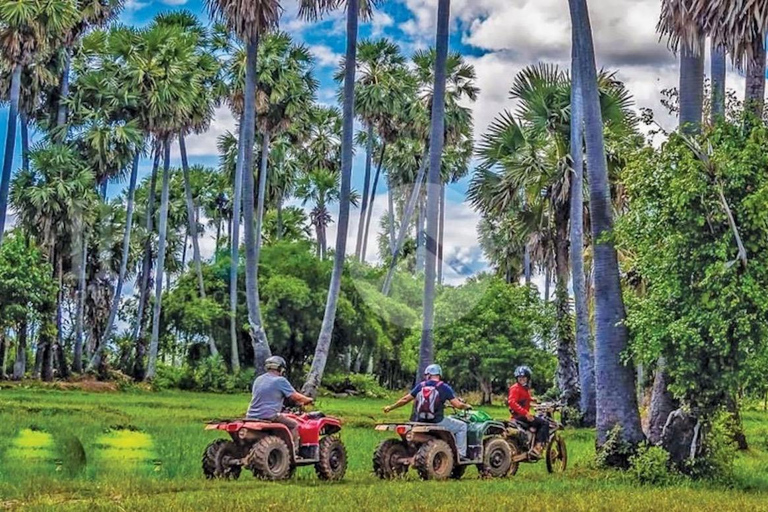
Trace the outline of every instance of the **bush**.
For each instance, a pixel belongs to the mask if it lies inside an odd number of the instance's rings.
[[[191,390],[195,389],[195,382],[193,378],[192,371],[190,367],[186,365],[179,367],[161,364],[159,364],[157,368],[155,377],[152,381],[152,387],[156,390],[178,389],[185,390]]]
[[[705,430],[701,453],[692,460],[688,461],[685,469],[685,473],[696,479],[705,479],[728,485],[732,483],[734,475],[734,462],[737,450],[732,435],[732,430],[728,427],[729,417],[725,414],[720,414]]]
[[[252,369],[246,369],[234,374],[229,373],[226,365],[220,356],[203,358],[196,366],[183,365],[179,367],[164,365],[158,365],[156,375],[152,382],[153,389],[158,390],[175,389],[219,393],[239,393],[249,391],[256,372]]]
[[[667,485],[673,483],[677,475],[670,468],[669,453],[659,446],[654,446],[644,445],[639,447],[636,454],[629,459],[631,473],[638,482],[644,485]]]
[[[624,439],[620,425],[617,425],[609,431],[604,444],[599,448],[596,458],[596,463],[599,468],[608,468],[629,469],[630,465],[630,458],[634,456],[637,452],[637,447]]]
[[[380,386],[374,375],[364,374],[331,374],[323,377],[323,387],[333,393],[347,393],[353,395],[361,395],[371,398],[384,398],[387,394],[386,390]]]
[[[255,370],[251,369],[244,369],[246,370],[241,370],[237,373],[233,374],[228,374],[225,383],[225,387],[224,391],[228,393],[237,393],[250,391],[252,386],[253,381],[255,378]]]

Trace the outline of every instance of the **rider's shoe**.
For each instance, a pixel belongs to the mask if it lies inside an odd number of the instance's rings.
[[[537,444],[533,446],[529,452],[529,457],[530,457],[535,460],[541,459],[541,455],[543,450],[543,446],[541,444]]]

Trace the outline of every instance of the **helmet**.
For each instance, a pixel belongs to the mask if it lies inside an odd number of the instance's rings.
[[[283,357],[277,356],[272,356],[267,358],[265,362],[265,369],[269,371],[270,370],[276,370],[278,371],[285,370],[287,366],[286,362]]]
[[[426,367],[424,374],[427,375],[435,375],[442,376],[442,370],[440,366],[436,364],[432,364]]]
[[[520,366],[516,369],[514,374],[515,378],[523,377],[527,377],[530,381],[532,374],[531,369],[527,366]]]

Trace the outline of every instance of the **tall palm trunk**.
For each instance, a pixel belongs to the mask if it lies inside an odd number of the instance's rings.
[[[249,331],[254,351],[254,364],[257,374],[263,374],[265,361],[271,354],[261,320],[258,287],[258,262],[261,233],[255,231],[254,220],[255,213],[254,196],[254,153],[256,110],[255,94],[257,77],[256,73],[258,42],[258,37],[247,45],[247,60],[243,122],[243,162],[244,166],[243,183],[244,238],[246,254],[246,291]],[[266,178],[266,162],[264,162],[264,172],[261,178]],[[263,193],[259,198],[260,205],[263,200]],[[268,136],[263,140],[268,145]]]
[[[426,173],[428,161],[426,150],[421,160],[421,164],[404,212],[392,252],[392,256],[388,270],[382,289],[383,295],[388,295],[390,291],[392,281],[400,253],[402,249],[411,219],[415,210],[424,178]],[[393,208],[389,210],[393,213]],[[390,225],[393,226],[393,220]]]
[[[755,58],[747,64],[745,96],[745,105],[757,118],[762,118],[766,86],[766,58],[765,35],[762,40],[755,45]]]
[[[621,358],[628,345],[628,334],[625,322],[625,311],[621,291],[617,253],[608,237],[613,229],[612,208],[603,135],[603,126],[598,89],[594,47],[588,9],[586,0],[569,0],[570,11],[576,36],[576,53],[584,103],[585,138],[587,151],[587,165],[589,181],[592,239],[594,244],[596,347],[595,351],[597,420],[597,445],[602,446],[605,442],[609,431],[617,425],[621,426],[623,438],[630,443],[640,443],[644,438],[641,427],[635,392],[635,375],[632,367],[624,364]]]
[[[723,117],[725,113],[726,77],[726,50],[713,43],[711,49],[711,75],[712,83],[711,116],[711,122],[714,124],[719,117]]]
[[[699,133],[702,118],[703,98],[704,60],[704,49],[703,42],[696,48],[690,48],[684,44],[680,55],[680,68],[679,101],[680,105],[679,124],[681,130],[686,133]]]
[[[28,326],[26,319],[20,323],[17,329],[17,337],[16,356],[13,369],[12,380],[20,380],[24,377],[26,370],[26,352],[28,332]]]
[[[281,242],[283,235],[283,198],[279,197],[277,201],[276,210],[276,240]]]
[[[8,114],[7,131],[3,164],[2,175],[0,182],[0,246],[2,245],[8,206],[8,199],[15,147],[17,122],[20,92],[22,66],[16,63],[12,76],[10,94],[10,105]]]
[[[432,329],[433,331],[436,270],[436,246],[438,222],[438,209],[441,180],[440,169],[444,142],[446,77],[447,71],[447,58],[449,42],[450,0],[439,0],[438,5],[436,43],[436,54],[430,134],[429,169],[427,181],[427,195],[426,266],[424,292],[424,304],[423,323],[419,354],[419,365],[416,380],[423,374],[426,366],[432,363],[434,358]]]
[[[389,243],[390,254],[394,255],[396,246],[395,229],[394,220],[395,222],[395,212],[393,188],[393,179],[392,181],[391,171],[388,171],[387,182],[388,215],[388,221]]]
[[[570,213],[570,205],[562,205],[557,208],[557,219],[555,247],[555,260],[556,273],[555,296],[558,365],[557,372],[557,380],[563,402],[570,408],[578,408],[580,403],[579,376],[576,362],[575,343],[572,321],[570,314],[570,300],[568,286],[570,276],[569,259],[569,245],[568,217]],[[563,417],[564,422],[571,422],[572,418]]]
[[[240,122],[238,151],[233,188],[234,189],[230,244],[230,329],[231,363],[233,372],[237,373],[240,369],[239,350],[239,328],[237,320],[238,288],[239,253],[240,227],[245,146],[242,142],[244,137],[245,121],[245,116],[242,116]]]
[[[157,259],[156,257],[155,298],[152,326],[152,333],[149,351],[149,358],[145,380],[150,380],[155,377],[159,347],[159,340],[163,285],[163,277],[165,270],[169,201],[170,152],[170,136],[166,136],[164,140],[164,159],[160,214],[158,234],[159,238]]]
[[[146,345],[144,337],[144,315],[148,300],[152,259],[152,248],[149,238],[153,232],[154,216],[154,209],[156,201],[156,193],[157,177],[161,153],[160,145],[156,144],[151,177],[145,224],[146,231],[148,239],[145,246],[145,250],[142,264],[140,290],[137,315],[132,338],[136,344],[136,354],[134,368],[134,378],[143,379],[142,373],[144,372],[143,359],[146,352]]]
[[[89,364],[88,371],[94,371],[100,367],[105,352],[111,340],[114,326],[121,298],[124,281],[127,270],[130,248],[130,242],[133,220],[135,194],[140,156],[140,152],[137,151],[133,161],[129,183],[126,211],[126,218],[125,229],[122,244],[122,250],[121,263],[117,281],[104,336],[99,346],[93,355]]]
[[[184,135],[180,132],[179,141],[184,185],[188,224],[188,236],[192,237],[193,256],[198,283],[198,288],[199,294],[202,299],[206,298],[205,286],[202,269],[202,265],[198,235],[198,220],[195,207],[190,180],[188,160]],[[216,357],[219,353],[212,335],[208,336],[208,344],[211,355]],[[185,241],[185,253],[187,245]]]
[[[64,282],[63,259],[60,253],[57,259],[57,276],[58,288],[56,309],[54,315],[57,335],[52,346],[52,350],[51,365],[55,362],[59,378],[64,379],[68,378],[69,374],[64,350],[63,329],[63,312],[64,290]],[[53,371],[51,367],[51,376]]]
[[[62,50],[64,60],[63,64],[63,68],[60,85],[57,112],[56,125],[60,128],[66,124],[67,120],[67,113],[66,100],[69,95],[70,83],[71,56],[69,47]],[[64,132],[60,136],[65,137]]]
[[[583,98],[575,51],[572,58],[571,129],[570,145],[573,173],[571,177],[570,242],[571,269],[576,321],[576,346],[579,366],[580,404],[581,419],[583,426],[594,427],[596,419],[596,404],[594,366],[594,358],[590,340],[589,313],[586,291],[586,281],[584,269],[583,210],[584,203],[583,182]]]
[[[346,7],[347,11],[347,36],[346,61],[344,83],[341,182],[339,217],[334,263],[324,316],[311,368],[303,388],[304,395],[315,396],[322,380],[329,352],[335,319],[342,274],[344,267],[349,219],[351,181],[353,153],[355,79],[359,8],[359,0],[348,0]]]
[[[22,151],[21,155],[22,159],[22,168],[25,172],[29,170],[29,148],[30,150],[29,134],[28,117],[26,113],[22,112],[20,115],[20,126]]]
[[[262,135],[261,159],[259,175],[258,200],[255,227],[253,215],[253,172],[246,172],[244,187],[244,198],[246,204],[251,203],[245,210],[245,236],[247,261],[246,276],[246,288],[248,307],[249,332],[254,352],[254,365],[257,373],[263,373],[266,360],[271,356],[271,352],[263,325],[258,284],[258,270],[262,238],[262,229],[266,191],[270,137],[269,131],[265,131]]]
[[[386,142],[384,142],[381,149],[376,172],[374,178],[373,184],[370,193],[370,199],[368,205],[367,213],[365,221],[363,237],[363,243],[361,253],[361,261],[365,262],[366,258],[371,218],[372,218],[373,206],[375,201],[377,189],[383,164],[386,148]]]
[[[77,373],[82,373],[83,367],[84,325],[84,320],[86,285],[87,253],[87,236],[85,223],[81,222],[79,235],[81,239],[79,249],[78,266],[78,283],[76,297],[75,339],[73,362],[73,371]]]
[[[356,259],[362,262],[364,259],[363,246],[363,242],[365,235],[365,224],[369,202],[369,195],[371,172],[372,167],[374,130],[372,123],[368,123],[367,130],[366,158],[364,179],[362,201],[359,219],[356,251],[355,255]]]
[[[438,285],[441,285],[443,281],[443,268],[444,244],[443,246],[444,238],[445,206],[445,200],[446,190],[445,183],[441,183],[439,210],[438,242],[437,267],[437,281]]]
[[[421,193],[422,197],[420,197],[417,218],[417,223],[415,227],[416,245],[416,272],[418,273],[424,271],[425,261],[426,242],[425,238],[426,208],[425,199]]]

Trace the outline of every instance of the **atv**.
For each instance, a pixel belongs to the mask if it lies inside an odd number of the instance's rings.
[[[504,439],[505,428],[502,422],[494,421],[486,413],[478,411],[455,412],[451,417],[468,423],[467,444],[467,460],[459,460],[456,442],[453,434],[445,428],[430,423],[410,422],[395,424],[380,424],[375,427],[377,431],[394,431],[400,439],[388,439],[381,442],[374,453],[373,462],[374,473],[381,479],[391,479],[404,476],[412,465],[423,480],[445,480],[449,478],[460,479],[470,465],[476,465],[482,477],[503,477],[508,474],[512,456],[511,445]]]
[[[285,425],[264,420],[242,419],[209,422],[204,429],[225,431],[232,439],[218,439],[209,444],[203,453],[202,464],[203,472],[207,478],[238,479],[243,467],[249,470],[258,478],[268,480],[282,480],[291,478],[298,466],[314,465],[318,477],[323,480],[336,481],[344,477],[347,467],[347,455],[345,446],[336,434],[341,430],[340,419],[325,416],[322,412],[301,413],[297,410],[285,414],[299,423],[300,446],[296,447],[290,431]]]
[[[546,445],[544,458],[548,473],[565,472],[567,465],[567,451],[565,441],[558,432],[563,429],[563,425],[554,419],[554,413],[562,407],[556,403],[543,403],[535,406],[535,410],[540,416],[549,421],[550,427],[550,434]],[[512,450],[512,461],[508,473],[511,477],[517,473],[520,463],[537,463],[540,459],[531,454],[535,441],[535,430],[515,420],[509,420],[504,422],[506,428],[505,437]]]

